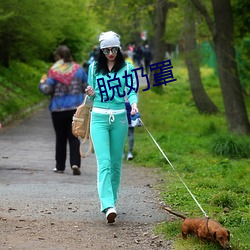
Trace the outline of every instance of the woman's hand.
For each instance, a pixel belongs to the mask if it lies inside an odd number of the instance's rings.
[[[87,89],[86,87],[85,91],[88,96],[90,96],[94,97],[95,96],[95,92],[93,88],[91,86],[87,86]]]
[[[44,74],[41,79],[40,82],[42,84],[44,84],[47,79],[47,74]]]
[[[131,115],[133,116],[134,115],[138,112],[137,103],[133,103],[131,106]]]

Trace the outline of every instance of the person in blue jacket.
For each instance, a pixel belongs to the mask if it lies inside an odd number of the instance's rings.
[[[131,115],[138,113],[137,105],[136,82],[134,77],[126,79],[125,73],[131,76],[133,67],[130,63],[125,62],[124,58],[121,52],[120,41],[120,36],[113,31],[103,32],[99,37],[100,47],[100,52],[98,58],[90,65],[88,73],[88,82],[89,86],[86,88],[86,92],[93,101],[93,107],[91,117],[90,132],[94,147],[97,163],[98,172],[97,175],[97,185],[101,206],[101,211],[106,214],[107,222],[112,224],[117,216],[116,205],[118,197],[118,190],[120,185],[121,173],[122,157],[128,129],[127,115],[125,105],[125,93],[128,93],[127,98],[131,105]]]
[[[67,142],[69,142],[69,149],[70,165],[73,171],[73,175],[80,175],[81,173],[80,169],[81,163],[81,159],[79,150],[80,142],[72,133],[72,118],[78,106],[81,105],[84,99],[84,93],[87,81],[87,75],[83,68],[78,63],[74,62],[69,49],[67,46],[62,45],[57,48],[54,55],[56,61],[53,66],[49,70],[48,75],[42,78],[39,87],[40,91],[46,95],[50,95],[51,97],[49,108],[56,137],[56,149],[55,155],[56,165],[53,171],[57,173],[64,173],[66,166],[67,146]]]

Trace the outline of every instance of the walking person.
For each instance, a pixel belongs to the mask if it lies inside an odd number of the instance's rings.
[[[64,173],[66,166],[67,144],[69,141],[69,149],[70,165],[73,171],[73,175],[80,175],[81,173],[80,169],[81,163],[81,159],[79,150],[80,142],[72,133],[72,118],[77,108],[84,101],[84,85],[86,88],[87,74],[80,65],[73,61],[70,50],[67,46],[59,46],[56,50],[54,55],[56,61],[50,69],[48,73],[48,77],[43,77],[39,85],[39,89],[43,94],[51,96],[49,107],[51,113],[52,121],[56,137],[55,155],[56,165],[53,171],[56,173]]]
[[[143,48],[140,43],[139,45],[135,47],[134,54],[133,62],[134,61],[136,65],[136,66],[140,67],[144,66],[142,65],[143,53]]]
[[[149,66],[151,62],[153,59],[153,57],[151,49],[150,50],[149,45],[146,44],[145,47],[143,54],[144,60],[144,65],[147,75],[149,72]]]
[[[102,33],[99,37],[100,47],[100,51],[98,59],[89,66],[88,81],[89,86],[86,88],[86,92],[93,101],[93,106],[91,118],[90,132],[94,147],[97,163],[98,172],[97,175],[97,187],[101,205],[101,211],[106,214],[107,222],[113,224],[117,215],[116,207],[115,207],[118,197],[118,190],[120,185],[122,161],[123,151],[126,139],[128,128],[128,124],[124,97],[125,89],[128,94],[127,97],[131,105],[131,115],[138,113],[137,103],[136,86],[135,77],[127,79],[128,83],[132,88],[128,89],[124,76],[127,69],[127,75],[132,74],[133,65],[125,61],[121,52],[120,41],[120,36],[112,31]],[[119,79],[119,85],[117,80]]]

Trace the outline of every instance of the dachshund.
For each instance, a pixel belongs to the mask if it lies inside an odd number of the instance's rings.
[[[228,229],[222,227],[220,223],[209,218],[188,218],[184,215],[174,212],[170,209],[165,207],[163,207],[163,209],[174,215],[183,219],[183,222],[181,228],[182,235],[183,239],[187,239],[187,235],[190,234],[196,235],[200,240],[201,242],[205,240],[218,242],[223,248],[224,249],[231,249],[229,242],[230,240],[230,233]]]

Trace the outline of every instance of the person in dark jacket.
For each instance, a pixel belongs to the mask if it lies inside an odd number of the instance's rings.
[[[146,43],[143,55],[144,59],[144,65],[147,75],[149,72],[149,66],[153,58],[152,52],[148,45]]]

